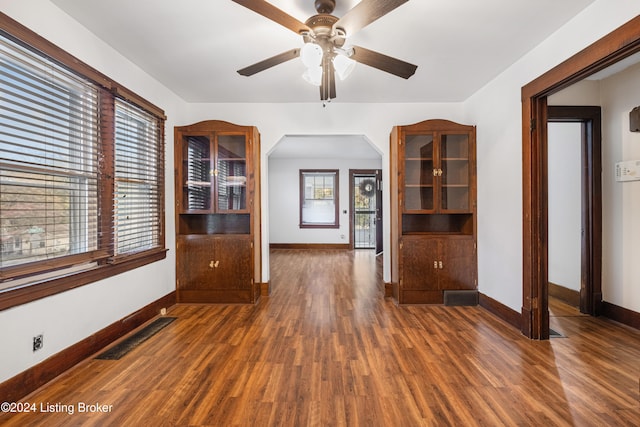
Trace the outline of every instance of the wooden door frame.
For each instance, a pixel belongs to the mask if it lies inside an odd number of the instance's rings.
[[[602,239],[602,207],[601,174],[602,167],[601,154],[601,106],[549,106],[547,113],[548,123],[581,123],[581,226],[582,230],[581,243],[581,284],[579,308],[581,312],[593,315],[600,315],[602,295],[601,287]]]
[[[522,103],[523,206],[523,297],[521,321],[522,334],[532,339],[549,339],[548,287],[548,249],[547,164],[547,97],[635,53],[640,51],[640,15],[636,17],[526,85],[521,89]]]

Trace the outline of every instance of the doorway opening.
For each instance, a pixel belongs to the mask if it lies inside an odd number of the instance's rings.
[[[547,141],[548,165],[548,214],[549,218],[548,257],[549,295],[559,294],[560,298],[570,302],[575,298],[580,312],[592,315],[600,315],[600,302],[602,298],[601,285],[602,242],[601,145],[601,108],[596,106],[549,106],[547,111],[548,135]],[[555,172],[553,166],[558,160],[566,166],[571,160],[553,159],[552,156],[561,156],[562,150],[555,149],[554,145],[568,143],[554,140],[551,126],[559,124],[577,125],[579,140],[574,153],[568,155],[580,158],[576,168],[580,182],[576,189],[578,196],[574,208],[578,218],[572,221],[580,224],[573,238],[569,232],[571,219],[563,225],[558,215],[565,215],[571,208],[555,206],[553,194],[557,194],[555,190],[563,187],[562,182],[556,182],[554,176],[560,178],[564,171],[559,168]],[[559,262],[564,265],[561,271],[565,274],[572,269],[566,266],[571,264],[567,248],[574,237],[578,256],[576,276],[577,286],[558,286],[554,282],[554,263]],[[554,244],[554,237],[561,237],[563,247]],[[569,194],[557,195],[566,202],[572,198]],[[562,260],[555,259],[554,253],[562,253]],[[553,231],[564,234],[561,236],[552,236]],[[571,292],[572,287],[577,293]]]
[[[350,169],[350,190],[351,210],[352,214],[350,220],[350,240],[352,249],[374,249],[377,256],[382,253],[382,197],[381,170],[358,170]]]
[[[547,164],[546,160],[547,138],[547,97],[640,51],[640,17],[636,17],[526,85],[522,87],[523,159],[523,236],[523,300],[521,316],[521,329],[524,335],[533,339],[549,339],[547,255]]]

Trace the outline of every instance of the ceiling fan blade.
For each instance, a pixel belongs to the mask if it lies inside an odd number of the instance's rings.
[[[400,6],[409,0],[362,0],[334,24],[333,28],[340,28],[344,29],[347,35],[351,35]]]
[[[305,31],[310,31],[310,28],[305,24],[276,7],[265,1],[261,0],[231,0],[236,3],[245,7],[299,34]]]
[[[358,46],[352,46],[353,54],[349,57],[358,62],[406,79],[410,77],[415,73],[417,66],[409,63],[371,50]]]
[[[279,54],[244,68],[237,71],[240,75],[247,76],[251,76],[257,73],[267,69],[295,58],[299,57],[300,53],[300,49],[296,48]]]

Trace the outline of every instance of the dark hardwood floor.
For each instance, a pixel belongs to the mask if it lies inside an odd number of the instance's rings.
[[[380,261],[369,251],[319,250],[274,250],[271,255],[271,296],[254,305],[175,305],[167,314],[178,319],[120,360],[87,360],[23,400],[38,405],[36,413],[0,414],[0,425],[15,426],[43,425],[50,426],[86,425],[107,426],[272,426],[441,426],[637,426],[640,419],[640,332],[608,320],[578,315],[552,315],[551,326],[567,337],[534,342],[480,307],[398,306],[383,297]],[[106,412],[78,413],[81,403],[105,405]],[[40,405],[59,405],[60,411],[43,413]]]

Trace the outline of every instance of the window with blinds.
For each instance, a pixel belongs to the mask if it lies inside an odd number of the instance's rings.
[[[98,249],[98,163],[99,143],[97,131],[98,109],[98,91],[93,85],[45,58],[39,57],[23,47],[5,38],[0,38],[0,219],[1,241],[0,268],[51,260],[81,254],[90,254]]]
[[[115,255],[130,254],[160,246],[161,209],[162,173],[164,166],[161,155],[161,130],[157,119],[152,115],[117,98],[115,104],[115,149],[114,222]]]
[[[0,13],[0,310],[112,276],[166,257],[164,234],[164,111]]]

